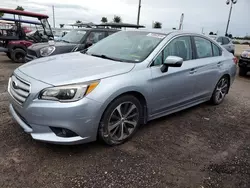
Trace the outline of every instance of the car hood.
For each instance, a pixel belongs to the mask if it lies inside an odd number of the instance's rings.
[[[73,49],[73,46],[74,48],[77,44],[62,42],[45,42],[43,43],[36,43],[29,47],[29,49],[37,51],[45,47],[51,46],[55,46],[57,48],[68,48]]]
[[[91,56],[83,54],[79,52],[74,52],[67,54],[59,55],[37,59],[30,62],[18,68],[21,72],[37,80],[53,85],[62,85],[76,83],[86,82],[99,79],[126,73],[132,70],[135,65],[134,63],[128,63],[109,60]]]

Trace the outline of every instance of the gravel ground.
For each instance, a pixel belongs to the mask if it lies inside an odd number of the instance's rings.
[[[218,106],[212,106],[208,104],[202,104],[193,108],[150,122],[141,128],[131,141],[117,147],[108,147],[97,142],[74,146],[61,146],[42,143],[32,140],[11,118],[8,112],[8,104],[6,91],[8,78],[12,72],[20,64],[14,64],[0,54],[0,187],[22,188],[37,187],[51,188],[72,187],[91,187],[98,188],[141,187],[170,188],[175,187],[186,188],[190,187],[201,188],[217,187],[222,188],[250,188],[250,182],[250,76],[243,78],[238,77],[224,103]]]

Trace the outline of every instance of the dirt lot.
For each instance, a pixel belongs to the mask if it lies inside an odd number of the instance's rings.
[[[129,187],[133,188],[138,187],[170,188],[174,187],[186,188],[190,187],[199,188],[217,187],[222,188],[250,188],[250,76],[243,78],[238,77],[224,103],[219,106],[212,106],[207,103],[151,122],[141,128],[131,141],[118,147],[107,147],[98,142],[75,146],[60,146],[47,144],[34,141],[12,120],[8,112],[8,104],[6,91],[8,78],[14,69],[20,65],[8,61],[4,56],[0,55],[0,187],[22,188],[37,187],[55,188],[68,187],[108,187]]]

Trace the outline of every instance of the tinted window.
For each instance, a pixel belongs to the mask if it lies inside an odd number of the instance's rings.
[[[197,53],[197,58],[201,58],[212,57],[213,55],[212,50],[212,46],[210,41],[206,39],[199,37],[194,37],[195,44]]]
[[[88,43],[92,44],[96,43],[104,38],[105,38],[105,32],[93,31],[95,32],[91,32],[88,37],[86,41]]]
[[[223,44],[229,44],[230,40],[228,38],[224,37],[223,38]]]
[[[141,31],[120,31],[102,40],[90,48],[87,52],[87,54],[104,55],[114,59],[121,60],[129,62],[140,62],[144,60],[166,36],[165,34],[160,34]]]
[[[219,47],[216,45],[212,43],[213,51],[213,55],[216,56],[220,56],[221,55],[221,51]]]

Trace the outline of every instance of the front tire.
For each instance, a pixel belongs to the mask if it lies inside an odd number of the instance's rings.
[[[229,78],[227,76],[223,76],[218,82],[216,85],[216,86],[213,93],[210,102],[211,100],[212,104],[217,105],[221,104],[223,101],[225,97],[228,92],[230,84],[229,82]]]
[[[25,62],[25,58],[26,52],[22,49],[18,48],[14,50],[13,51],[11,54],[11,59],[16,63],[24,63]]]
[[[98,134],[99,138],[107,144],[111,146],[118,145],[123,143],[130,139],[135,133],[137,130],[140,124],[140,120],[142,116],[142,106],[139,100],[135,97],[131,95],[125,95],[123,96],[118,98],[113,101],[107,108],[104,113],[99,126]]]

